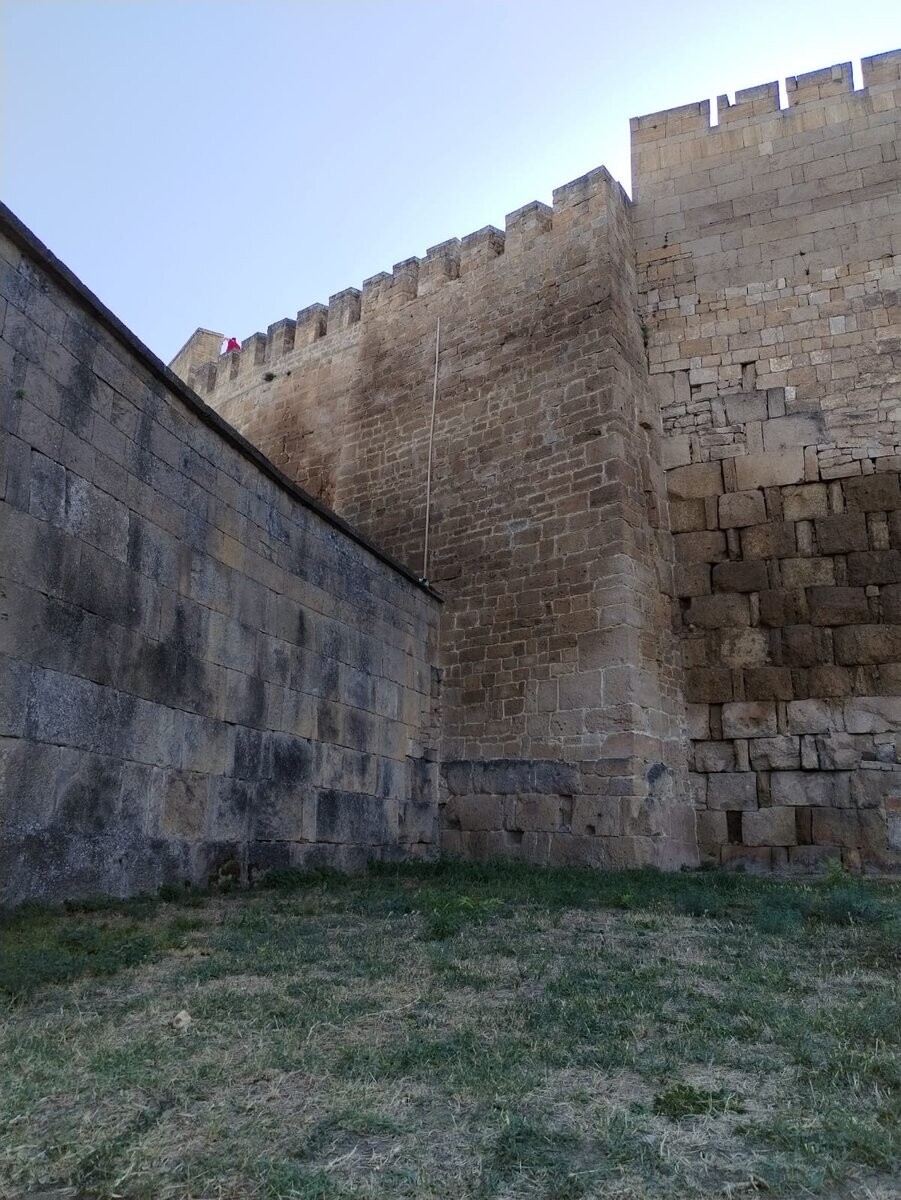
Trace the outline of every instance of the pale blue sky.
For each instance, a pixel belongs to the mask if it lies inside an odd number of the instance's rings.
[[[629,187],[628,118],[900,46],[901,6],[897,0],[715,0],[316,0],[0,0],[2,92],[0,166],[3,199],[158,355],[168,360],[198,324],[243,337],[433,245],[488,224],[503,225],[504,214],[602,163]]]

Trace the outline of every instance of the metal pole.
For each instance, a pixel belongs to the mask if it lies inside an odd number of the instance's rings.
[[[433,454],[438,378],[440,332],[440,316],[437,321],[436,332],[435,355],[432,402],[428,454],[424,540],[422,577],[425,581],[428,576],[428,562],[431,486]]]

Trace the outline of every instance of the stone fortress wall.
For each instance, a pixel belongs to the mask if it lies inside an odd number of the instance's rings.
[[[684,720],[670,609],[671,571],[662,559],[658,534],[666,531],[663,473],[656,460],[640,322],[626,196],[603,169],[555,191],[553,207],[534,203],[508,216],[504,233],[491,228],[432,248],[422,262],[414,259],[304,312],[245,341],[243,351],[201,368],[190,378],[211,404],[275,462],[412,568],[422,569],[428,444],[437,324],[441,325],[428,576],[445,595],[441,625],[444,848],[471,856],[507,854],[542,863],[653,863],[667,867],[696,861],[694,817],[687,800]]]
[[[426,857],[437,849],[437,600],[433,593],[276,471],[145,349],[4,208],[0,211],[0,905],[100,893],[127,894],[185,881],[203,884],[220,875],[247,880],[275,866],[361,867],[370,858]]]
[[[230,421],[279,465],[415,569],[420,569],[431,373],[437,317],[442,323],[430,577],[448,594],[442,621],[444,845],[472,856],[503,852],[543,862],[693,862],[691,815],[683,803],[684,765],[689,763],[701,854],[707,861],[812,866],[829,857],[890,867],[901,859],[901,387],[899,137],[900,51],[863,60],[861,88],[854,92],[848,63],[788,80],[784,111],[773,83],[720,98],[712,128],[708,101],[633,120],[633,202],[600,170],[509,216],[505,233],[489,228],[426,253],[246,340],[243,352],[198,365],[215,334],[199,330],[173,365]]]
[[[775,82],[718,99],[718,125],[711,127],[707,102],[633,120],[633,228],[652,387],[662,418],[693,771],[702,855],[717,861],[815,864],[840,849],[846,862],[895,863],[901,846],[901,191],[901,52],[863,60],[861,89],[853,92],[850,63],[787,80],[788,108],[780,110]]]

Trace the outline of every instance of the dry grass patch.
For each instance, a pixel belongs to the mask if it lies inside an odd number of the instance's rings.
[[[715,875],[608,874],[450,865],[375,871],[361,879],[280,877],[270,889],[226,896],[191,896],[8,917],[0,931],[0,1195],[157,1200],[256,1198],[499,1198],[801,1196],[901,1198],[901,1000],[899,938],[901,888],[833,879],[806,885]],[[184,1029],[172,1023],[183,1010],[191,1016]]]

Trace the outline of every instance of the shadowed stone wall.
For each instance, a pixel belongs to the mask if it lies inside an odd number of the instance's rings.
[[[416,580],[284,478],[161,365],[4,209],[0,215],[0,392],[0,904],[103,892],[125,894],[184,879],[204,883],[223,869],[246,878],[275,865],[360,867],[368,858],[428,855],[437,844],[436,601]]]

